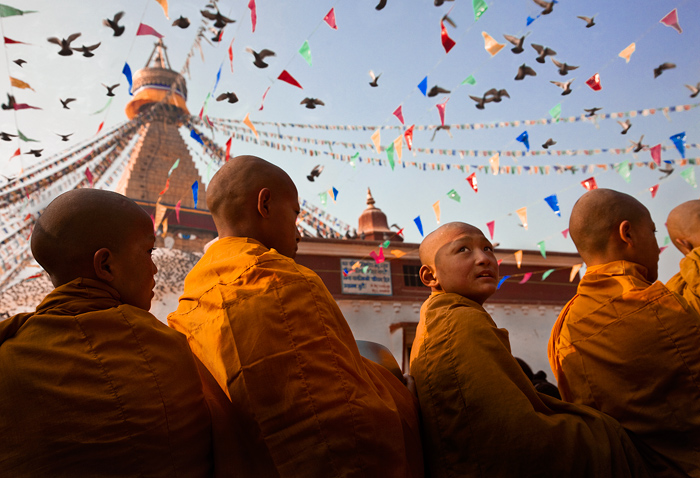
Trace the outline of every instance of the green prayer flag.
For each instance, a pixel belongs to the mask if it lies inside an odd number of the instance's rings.
[[[541,279],[542,281],[546,279],[549,275],[555,271],[555,269],[550,269],[546,271],[543,274]]]
[[[94,115],[101,113],[107,109],[110,105],[113,99],[113,97],[110,97],[107,102],[105,106],[91,114]]]
[[[327,204],[328,198],[328,193],[326,192],[324,192],[319,194],[321,203],[324,208]]]
[[[544,240],[539,242],[538,241],[538,246],[541,253],[544,258],[546,258],[545,242]],[[543,278],[544,280],[544,277]]]
[[[356,152],[350,159],[350,165],[354,168],[356,168],[356,164],[355,160],[359,157],[359,152]]]
[[[464,84],[475,85],[476,83],[476,81],[473,75],[469,75],[465,80],[463,80],[461,84],[464,85]]]
[[[671,241],[669,236],[666,236],[664,240],[663,246],[664,244],[664,246],[670,243]]]
[[[617,171],[627,183],[631,182],[631,170],[629,161],[625,161],[617,165],[616,171],[617,169]]]
[[[561,114],[561,103],[558,103],[558,104],[551,108],[549,111],[550,116],[557,122],[559,121]]]
[[[392,143],[386,148],[387,158],[388,156],[388,161],[390,165],[392,170],[394,170],[395,166],[394,157],[394,144]]]
[[[4,4],[0,4],[0,17],[7,17],[27,14],[30,13],[34,13],[37,11],[23,11],[13,7]]]
[[[458,202],[461,202],[461,198],[454,188],[447,193],[447,194],[450,198]]]
[[[690,167],[680,173],[684,180],[689,183],[689,184],[695,188],[697,188],[697,185],[695,176],[694,167]]]
[[[369,267],[370,266],[363,266],[362,269],[363,273],[368,273]]]
[[[299,51],[300,54],[311,67],[312,65],[312,59],[309,45],[308,40],[305,40]]]
[[[19,129],[18,131],[19,139],[26,142],[38,142],[38,140],[27,138]]]
[[[475,20],[476,21],[487,11],[488,7],[488,6],[484,0],[473,0],[473,8]]]
[[[381,246],[386,249],[387,248],[390,246],[390,240],[386,240]]]

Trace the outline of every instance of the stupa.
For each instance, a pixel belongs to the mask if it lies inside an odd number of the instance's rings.
[[[374,206],[375,202],[369,187],[367,193],[367,208],[361,214],[359,218],[358,231],[359,236],[366,240],[374,240],[383,241],[387,240],[403,242],[403,237],[397,234],[398,230],[393,232],[388,225],[386,214],[380,209]]]

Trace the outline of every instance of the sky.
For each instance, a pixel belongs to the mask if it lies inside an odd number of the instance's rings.
[[[231,154],[258,154],[285,169],[297,185],[301,197],[322,208],[321,194],[334,187],[339,195],[324,206],[326,212],[355,227],[365,204],[368,187],[389,221],[404,228],[407,242],[420,242],[422,237],[413,220],[420,216],[424,235],[438,227],[434,206],[439,201],[441,223],[464,220],[487,232],[487,223],[495,221],[494,239],[502,248],[537,250],[543,240],[547,251],[575,252],[571,239],[563,235],[573,203],[586,191],[581,182],[593,176],[598,185],[631,194],[648,207],[656,224],[659,246],[666,241],[665,219],[673,206],[698,197],[698,191],[680,175],[693,165],[676,165],[669,177],[647,167],[633,167],[627,180],[613,168],[579,171],[581,165],[651,162],[649,148],[632,154],[630,140],[663,147],[662,160],[681,160],[670,136],[686,132],[686,158],[697,158],[700,129],[698,108],[664,114],[661,108],[699,104],[685,85],[700,83],[700,58],[696,53],[700,40],[700,4],[689,0],[559,1],[548,16],[531,0],[486,0],[487,10],[476,21],[471,0],[447,1],[439,8],[430,0],[390,0],[380,12],[370,0],[256,1],[257,23],[253,33],[249,0],[222,0],[215,2],[222,14],[237,21],[225,27],[221,43],[201,42],[201,51],[194,46],[206,1],[169,1],[167,18],[157,0],[94,0],[87,9],[83,0],[7,0],[6,5],[37,12],[0,19],[3,36],[24,44],[6,44],[0,62],[0,89],[41,110],[0,111],[0,130],[14,134],[18,131],[39,142],[0,141],[0,173],[11,177],[32,164],[31,155],[12,156],[16,149],[44,148],[41,161],[56,157],[95,138],[99,125],[104,122],[103,132],[127,120],[123,109],[130,98],[123,68],[126,62],[133,72],[144,66],[156,39],[152,36],[135,36],[140,22],[163,34],[172,68],[181,72],[189,56],[188,109],[197,115],[221,74],[214,96],[226,91],[235,92],[240,101],[234,104],[209,100],[206,113],[214,120],[241,122],[248,114],[262,138],[319,152],[315,155],[272,149],[251,141],[232,141]],[[381,147],[388,147],[408,126],[416,124],[411,152],[403,142],[401,163],[390,169],[386,153],[370,150],[372,132],[379,126]],[[620,118],[481,128],[485,125],[547,119],[558,103],[562,118],[584,115],[584,108],[601,107],[600,113],[624,113]],[[82,33],[72,46],[100,44],[92,58],[57,55],[59,47],[47,41],[49,37],[65,38],[76,32]],[[215,171],[215,164],[195,141],[186,138],[204,181]],[[579,67],[561,77],[550,57],[541,65],[531,42],[552,48],[558,61]],[[678,270],[679,252],[670,246],[660,256],[660,279],[665,280]],[[506,89],[510,97],[477,110],[470,96],[481,96],[490,88]],[[515,139],[527,130],[531,151],[540,152],[548,137],[556,141],[549,155],[509,156],[507,151],[525,152],[525,144]],[[500,166],[522,167],[521,174],[489,174],[483,168],[498,151]],[[125,33],[117,38],[101,21],[124,10]],[[248,48],[275,50],[266,69],[254,67]],[[445,23],[446,33],[456,44],[447,54],[441,42],[441,18],[447,14],[457,27]],[[502,35],[525,36],[524,53],[514,54]],[[451,92],[426,98],[417,86],[427,76],[428,88],[437,85]],[[485,50],[483,31],[506,46],[493,57]],[[658,22],[676,8],[682,33]],[[537,76],[514,81],[519,65],[534,67]],[[93,115],[107,104],[105,85],[120,84],[108,109]],[[311,110],[299,104],[305,97],[318,98],[326,104]],[[445,104],[445,125],[453,125],[449,132],[435,129],[441,122],[437,104]],[[556,194],[562,216],[557,216],[543,198]],[[230,137],[225,131],[206,132],[222,147]],[[301,89],[277,79],[284,69],[300,83]],[[305,178],[317,163],[325,168],[313,184]],[[563,90],[550,82],[573,80],[571,93],[562,97]],[[634,41],[636,48],[628,63],[617,55]],[[602,89],[594,92],[585,81],[598,72]],[[677,65],[654,78],[653,69],[667,61]],[[549,174],[528,174],[524,167],[550,166]],[[192,25],[184,30],[170,24],[182,14]],[[307,40],[312,58],[310,66],[298,51]],[[33,90],[11,87],[10,76],[29,84]],[[555,173],[554,165],[578,167],[575,173]],[[323,19],[333,8],[337,29],[331,28]],[[628,134],[622,135],[618,119],[633,122]],[[62,108],[59,98],[76,97],[69,110]],[[370,87],[370,70],[381,75],[376,88]],[[515,211],[527,208],[527,230]],[[476,173],[478,193],[464,179]],[[578,16],[596,17],[591,29]],[[392,113],[401,105],[405,125]],[[656,114],[623,115],[653,108]],[[57,134],[73,133],[68,142],[62,142]],[[346,159],[359,152],[354,167]],[[559,154],[586,150],[595,154]],[[358,126],[349,132],[335,126]],[[409,163],[428,164],[424,171]],[[471,74],[476,84],[462,83]],[[659,185],[654,199],[648,189]],[[621,154],[595,152],[618,149]],[[258,109],[268,87],[263,110]],[[25,59],[22,68],[12,61]],[[456,191],[459,202],[447,195]]]

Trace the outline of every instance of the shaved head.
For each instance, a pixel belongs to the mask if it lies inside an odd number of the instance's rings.
[[[691,200],[681,204],[672,210],[669,215],[666,224],[670,238],[674,244],[683,254],[687,254],[693,249],[700,246],[700,200]]]
[[[213,177],[207,188],[207,206],[211,212],[220,237],[249,237],[257,240],[267,247],[272,248],[289,257],[294,257],[298,241],[300,237],[296,228],[296,217],[299,212],[299,207],[296,187],[285,171],[273,164],[258,157],[248,155],[235,157],[225,164]],[[295,213],[290,226],[289,213],[290,209]]]
[[[56,287],[79,277],[95,278],[93,267],[93,257],[98,250],[104,248],[117,252],[126,244],[131,233],[137,228],[152,227],[152,223],[148,214],[129,198],[117,193],[92,189],[75,189],[67,192],[53,200],[38,219],[31,236],[31,250],[36,260],[47,272]]]
[[[461,222],[452,222],[443,225],[426,236],[420,245],[419,250],[419,255],[422,265],[426,265],[430,267],[434,267],[436,254],[439,249],[446,244],[451,241],[454,236],[462,232],[471,232],[476,234],[483,235],[482,231],[475,227],[469,224]]]
[[[657,274],[659,249],[655,237],[655,227],[648,210],[641,202],[629,195],[609,189],[596,189],[586,193],[577,201],[572,210],[569,225],[569,232],[583,260],[590,266],[621,260],[625,260],[643,265],[648,269],[647,278],[651,281],[656,280]]]

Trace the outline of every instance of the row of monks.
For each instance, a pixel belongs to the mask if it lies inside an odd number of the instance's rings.
[[[603,188],[585,193],[572,209],[569,232],[588,267],[574,298],[566,305],[553,328],[548,353],[562,400],[539,392],[512,355],[507,330],[498,328],[482,305],[498,288],[498,264],[491,244],[479,229],[464,223],[447,223],[426,237],[420,247],[420,278],[432,293],[423,305],[410,360],[410,373],[403,375],[387,350],[356,342],[339,308],[318,275],[294,261],[300,236],[296,224],[300,209],[295,185],[284,171],[260,158],[240,155],[224,165],[208,184],[207,201],[219,235],[187,276],[177,310],[169,315],[167,327],[149,313],[157,269],[151,258],[155,239],[151,218],[129,198],[107,191],[80,188],[57,197],[38,219],[31,238],[32,253],[56,287],[34,311],[0,321],[0,476],[25,477],[141,476],[224,477],[700,477],[700,248],[700,200],[679,205],[667,220],[673,242],[685,254],[680,271],[666,286],[656,280],[659,254],[654,223],[647,209],[633,197]]]

